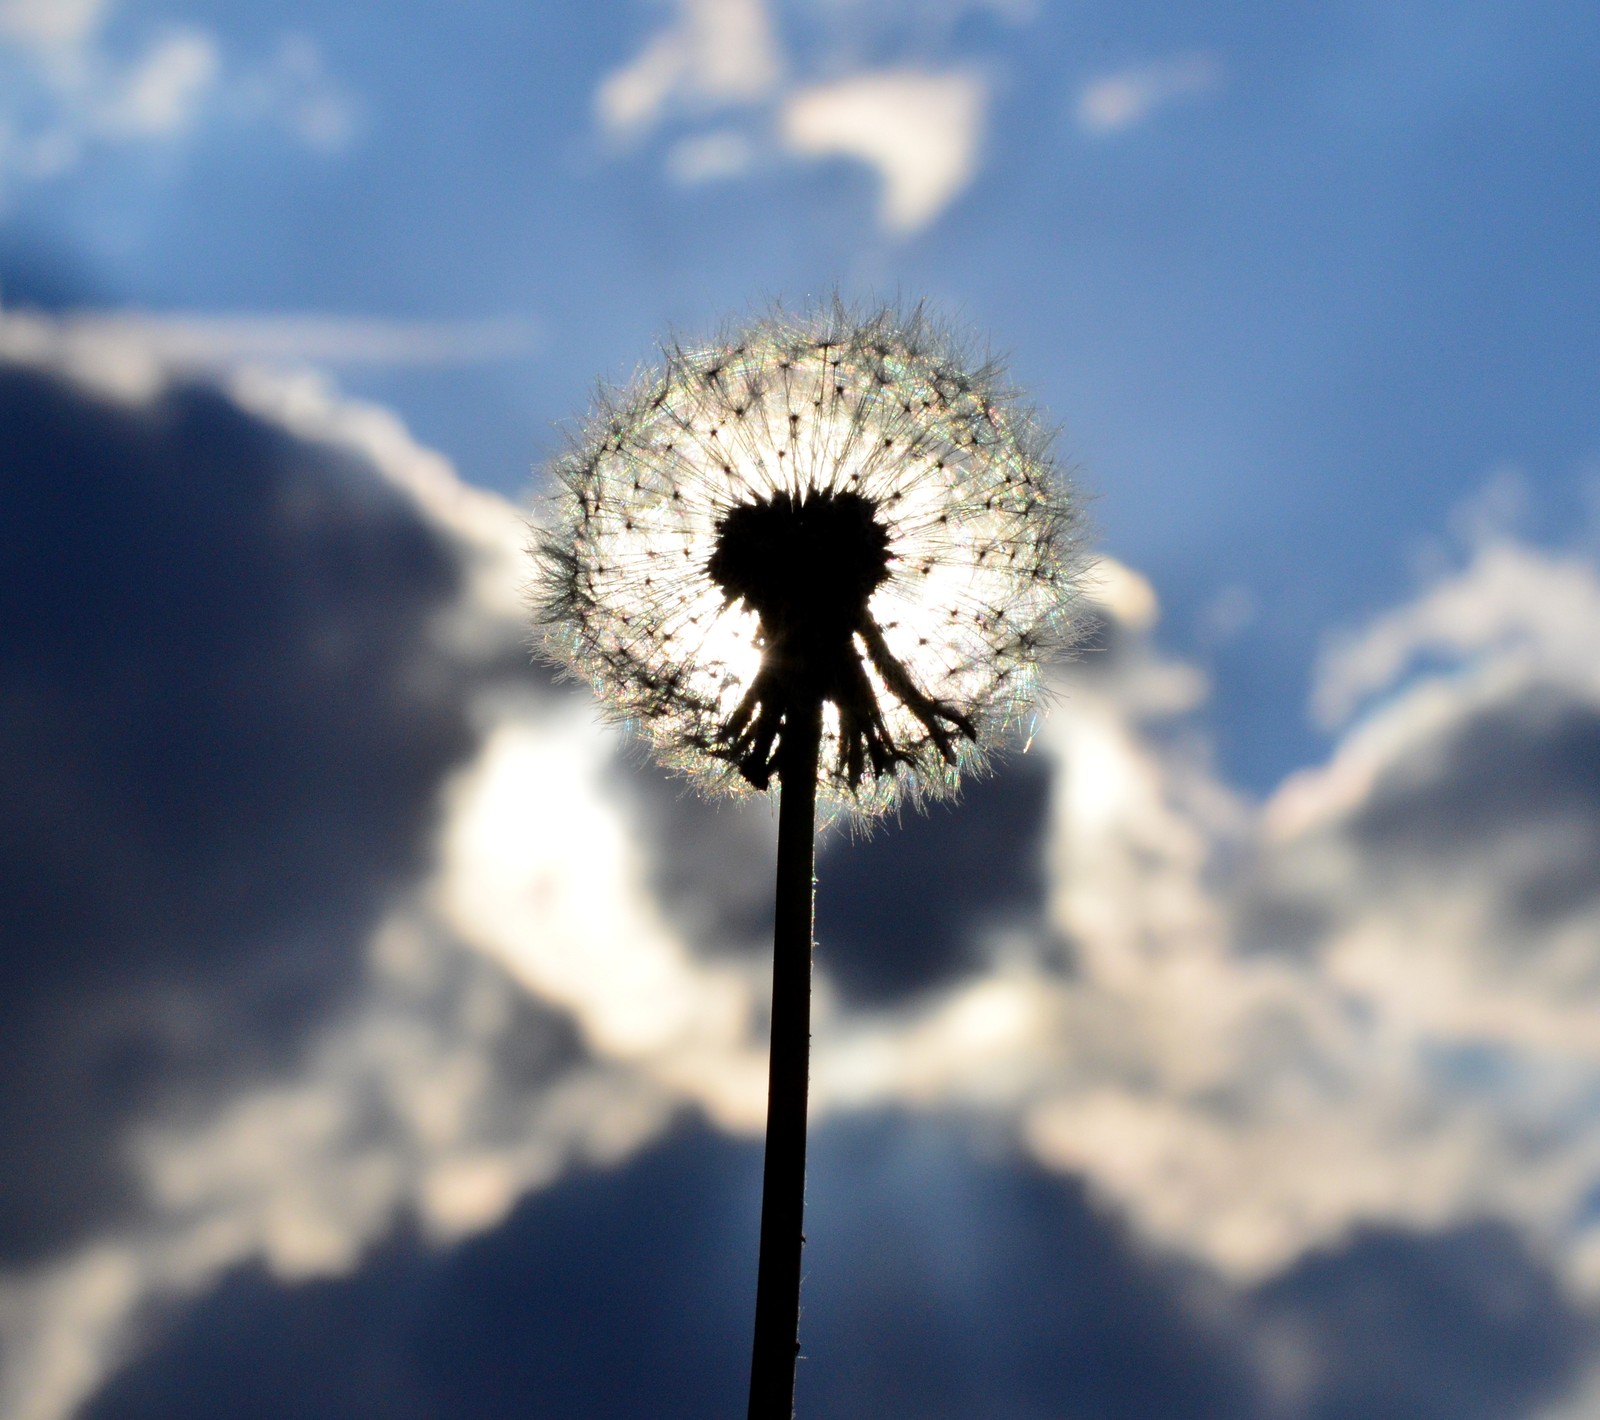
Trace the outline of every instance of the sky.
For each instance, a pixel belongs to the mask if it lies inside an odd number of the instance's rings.
[[[0,0],[0,987],[0,1414],[20,1420],[246,1417],[696,1416],[740,1413],[754,1292],[774,816],[763,800],[705,803],[662,774],[585,694],[529,660],[524,549],[555,457],[603,383],[647,367],[663,338],[707,339],[774,302],[922,300],[996,354],[1044,414],[1093,522],[1095,637],[1052,681],[1033,739],[952,805],[821,843],[801,1418],[903,1420],[1588,1420],[1600,1411],[1600,223],[1600,13],[1576,1],[1191,5],[1003,0],[621,0],[613,6]]]

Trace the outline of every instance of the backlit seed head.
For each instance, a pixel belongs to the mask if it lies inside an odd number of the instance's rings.
[[[989,362],[970,368],[959,349],[920,312],[855,313],[840,307],[798,317],[781,311],[706,345],[668,347],[662,365],[625,389],[605,392],[554,473],[562,488],[547,528],[535,536],[535,612],[546,654],[589,682],[609,711],[637,727],[665,761],[713,791],[769,787],[786,728],[802,705],[823,702],[823,800],[863,815],[882,811],[902,797],[944,796],[984,760],[1037,695],[1041,659],[1070,645],[1079,626],[1081,562],[1078,505],[1051,461],[1046,435]]]

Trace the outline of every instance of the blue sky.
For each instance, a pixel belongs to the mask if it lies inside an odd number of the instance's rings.
[[[671,1294],[692,1256],[737,1287],[750,1229],[698,1204],[653,1263],[552,1242],[542,1229],[605,1229],[598,1189],[628,1237],[652,1199],[748,1185],[768,820],[683,800],[522,659],[516,514],[599,380],[626,378],[672,330],[692,337],[777,298],[923,298],[1004,354],[1093,502],[1107,639],[1065,678],[1039,747],[955,811],[824,853],[819,1209],[869,1242],[816,1255],[816,1415],[878,1414],[916,1363],[918,1301],[954,1337],[992,1314],[1029,1339],[1001,1357],[943,1347],[935,1390],[954,1414],[1587,1415],[1600,1281],[1595,954],[1600,948],[1600,569],[1599,14],[1582,3],[1050,4],[1042,0],[631,0],[608,7],[0,0],[0,355],[9,447],[7,716],[17,745],[6,837],[28,869],[11,898],[7,1145],[34,1160],[0,1196],[0,1391],[22,1417],[211,1413],[217,1348],[259,1368],[279,1336],[320,1355],[315,1316],[343,1317],[366,1371],[288,1367],[272,1414],[356,1413],[332,1388],[451,1345],[447,1295],[518,1296],[513,1257],[602,1314],[626,1293],[693,1412],[739,1364],[742,1303],[682,1333]],[[496,1362],[508,1396],[560,1393],[565,1414],[641,1403],[598,1340],[596,1357]],[[1093,1365],[1050,1361],[1086,1324],[1082,1294],[1019,1262],[1041,1252],[1095,1260],[1117,1297]],[[1417,1318],[1380,1361],[1346,1310],[1362,1289]],[[1442,1401],[1446,1335],[1478,1328],[1480,1385]],[[411,1390],[418,1415],[481,1413],[442,1362]],[[600,921],[527,893],[565,880],[622,905]],[[1519,1331],[1484,1291],[1485,1258],[1520,1287]],[[389,1101],[367,1136],[351,1121],[363,1089]],[[369,1300],[394,1288],[418,1300],[399,1318]],[[845,1216],[858,1162],[869,1224]],[[653,989],[671,1026],[636,1025]],[[845,1359],[870,1334],[885,1360]]]

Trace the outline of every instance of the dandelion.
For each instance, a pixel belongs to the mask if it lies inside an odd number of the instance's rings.
[[[949,796],[989,755],[1035,700],[1043,659],[1072,642],[1078,623],[1079,515],[1051,461],[1048,436],[991,362],[970,368],[954,341],[918,312],[854,313],[840,306],[799,318],[780,312],[708,345],[669,347],[663,366],[626,389],[606,393],[554,473],[563,487],[552,529],[537,540],[536,620],[545,628],[547,654],[590,683],[602,704],[645,736],[663,761],[714,793],[780,789],[770,1087],[750,1419],[785,1420],[791,1416],[799,1293],[813,906],[814,836],[818,806],[833,816],[865,820],[902,802]]]

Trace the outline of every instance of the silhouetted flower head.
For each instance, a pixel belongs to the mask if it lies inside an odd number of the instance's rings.
[[[948,794],[1028,707],[1038,688],[1041,658],[1071,641],[1080,602],[1077,506],[1051,463],[1047,436],[990,363],[969,369],[952,340],[921,315],[884,310],[864,317],[839,307],[803,318],[779,312],[709,345],[667,348],[663,365],[624,390],[605,392],[555,472],[563,488],[551,527],[537,538],[536,620],[546,628],[546,652],[591,683],[602,702],[644,734],[667,762],[713,789],[767,788],[796,708],[822,701],[824,734],[819,784],[825,799],[871,814],[899,798]]]

